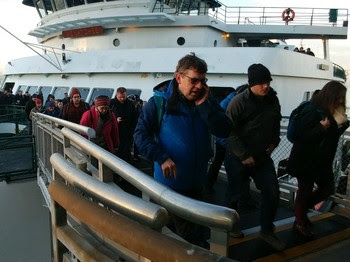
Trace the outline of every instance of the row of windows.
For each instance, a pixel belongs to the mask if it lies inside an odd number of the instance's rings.
[[[54,95],[56,99],[64,99],[64,93],[70,94],[72,88],[68,87],[62,87],[40,86],[32,86],[20,85],[16,91],[16,94],[20,89],[23,93],[27,92],[32,95],[35,93],[41,92],[45,101],[49,94]],[[87,102],[91,105],[93,102],[95,97],[102,95],[108,96],[108,97],[112,98],[117,89],[109,88],[96,88],[80,87],[76,87],[79,91],[83,100]],[[136,89],[127,89],[127,95],[136,95],[140,96],[142,90]]]
[[[32,0],[25,0],[24,3],[25,4],[33,6],[33,2],[36,8],[37,6],[39,9],[44,11],[46,15],[52,12],[53,12],[68,8],[81,5],[94,3],[101,2],[118,1],[116,0],[37,0],[32,2]],[[40,12],[41,16],[44,16],[44,13]]]

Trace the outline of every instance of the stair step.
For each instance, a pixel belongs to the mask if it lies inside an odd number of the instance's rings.
[[[259,259],[267,261],[284,261],[308,254],[308,253],[316,251],[343,240],[350,239],[350,220],[349,218],[328,212],[320,215],[315,215],[310,219],[313,223],[313,229],[315,233],[315,236],[311,241],[295,233],[292,228],[293,223],[286,224],[278,227],[277,226],[275,231],[278,237],[287,244],[287,249],[282,252],[275,253],[277,252],[260,238],[258,232],[247,235],[241,239],[230,238],[229,257],[241,261],[250,261]]]
[[[300,257],[323,249],[331,245],[350,238],[350,228],[348,228],[329,235],[323,237],[292,248],[287,249],[282,252],[277,253],[255,260],[260,262],[267,261],[285,261]]]

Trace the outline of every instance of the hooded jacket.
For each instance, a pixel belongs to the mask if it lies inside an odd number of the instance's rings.
[[[111,118],[104,123],[103,130],[103,137],[106,144],[109,152],[114,153],[115,153],[115,148],[117,148],[119,144],[119,137],[118,124],[115,116],[114,113],[110,112],[111,114]],[[79,124],[93,128],[95,130],[97,129],[97,125],[99,117],[99,112],[95,111],[95,106],[92,106],[89,110],[84,113]]]
[[[349,126],[349,122],[347,120],[343,125],[338,126],[334,118],[329,111],[318,108],[311,104],[309,107],[305,107],[298,126],[296,130],[297,136],[292,148],[288,163],[287,171],[288,171],[290,175],[297,177],[308,177],[315,178],[316,176],[322,179],[332,178],[333,174],[333,169],[332,164],[337,148],[339,139],[342,134]],[[331,125],[326,129],[321,125],[320,121],[327,116],[330,121]]]
[[[230,135],[228,139],[228,143],[227,150],[234,153],[241,161],[243,161],[252,155],[257,163],[261,160],[265,159],[267,149],[271,144],[277,147],[280,141],[280,130],[281,112],[279,101],[275,92],[271,87],[267,96],[259,97],[254,95],[250,88],[248,88],[231,100],[231,101],[227,108],[226,113],[233,123],[233,127]]]
[[[161,96],[164,100],[164,110],[160,126],[157,120],[158,109],[153,96],[143,109],[138,120],[134,134],[134,139],[140,153],[149,159],[154,160],[154,178],[161,183],[166,185],[175,190],[196,190],[201,189],[207,170],[208,161],[212,154],[210,139],[210,133],[220,137],[227,137],[231,126],[231,121],[227,118],[217,102],[213,99],[209,98],[199,106],[195,106],[194,102],[190,102],[180,95],[178,107],[177,111],[170,110],[168,106],[168,100],[171,96],[173,91],[173,87],[177,85],[176,81],[172,80],[163,91],[159,89],[155,90],[155,95]],[[164,161],[170,158],[176,163],[177,172],[177,178],[172,177],[164,178],[161,166]]]

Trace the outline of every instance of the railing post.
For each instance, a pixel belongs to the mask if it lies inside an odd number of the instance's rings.
[[[106,183],[111,182],[113,182],[113,171],[105,165],[100,161],[98,161],[98,166],[99,180]]]
[[[52,234],[53,256],[54,262],[58,262],[63,261],[63,254],[69,251],[57,238],[57,233],[56,229],[60,226],[65,225],[67,222],[67,214],[65,209],[63,208],[56,202],[51,198],[51,220]]]
[[[346,199],[350,200],[350,170],[348,170],[347,178],[347,182],[346,195]]]
[[[211,228],[210,243],[210,251],[221,255],[226,256],[228,255],[229,237],[229,232],[227,232]]]
[[[238,24],[240,24],[240,18],[241,10],[240,9],[242,8],[238,7]],[[226,22],[226,21],[225,20],[225,22]]]

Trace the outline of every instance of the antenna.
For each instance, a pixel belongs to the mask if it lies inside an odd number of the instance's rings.
[[[12,36],[27,47],[33,51],[45,60],[50,64],[60,71],[62,71],[62,68],[59,66],[58,66],[49,60],[41,54],[31,47],[26,43],[24,42],[19,38],[13,34],[5,28],[4,27],[0,25],[0,28],[4,30],[6,32]]]

